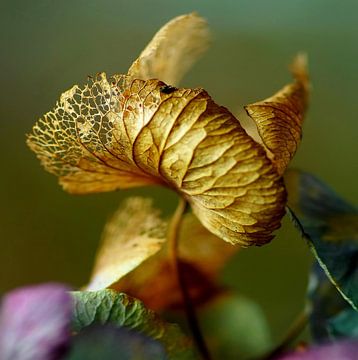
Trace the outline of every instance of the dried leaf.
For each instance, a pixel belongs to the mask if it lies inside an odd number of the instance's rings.
[[[170,262],[168,258],[155,256],[150,258],[139,267],[111,287],[113,290],[124,292],[134,297],[141,299],[147,307],[155,311],[180,310],[184,308],[182,293],[178,285],[176,274],[174,271],[172,262]],[[187,262],[184,260],[179,260],[180,264],[180,270],[192,302],[196,307],[204,304],[218,294],[222,292],[222,287],[200,270],[195,264]]]
[[[246,111],[255,123],[262,143],[279,174],[283,174],[289,162],[295,153],[301,138],[302,125],[308,97],[309,83],[306,67],[306,57],[301,54],[295,60],[292,67],[292,71],[295,78],[295,82],[286,86],[274,95],[262,101],[245,106]],[[254,129],[250,128],[250,132],[255,133]]]
[[[128,71],[128,75],[142,80],[159,79],[173,86],[177,86],[181,79],[194,63],[207,49],[209,45],[209,32],[207,24],[205,20],[194,13],[186,15],[183,15],[175,18],[162,27],[147,46],[136,61],[132,65]]]
[[[157,80],[132,80],[129,76],[117,75],[108,81],[104,73],[86,85],[82,91],[77,85],[62,95],[55,109],[37,123],[28,138],[28,145],[35,151],[47,170],[59,176],[63,188],[72,193],[89,193],[150,184],[166,185],[177,191],[189,201],[195,214],[210,231],[224,240],[244,246],[264,244],[272,238],[271,232],[278,228],[284,212],[285,193],[281,177],[276,172],[261,146],[249,137],[234,116],[226,109],[217,105],[203,89],[173,89],[166,91],[166,84]]]
[[[192,213],[188,213],[184,215],[179,238],[179,250],[180,258],[186,262],[194,265],[209,278],[216,280],[219,273],[230,258],[239,251],[239,248],[227,243],[222,242],[220,239],[205,229]]]
[[[119,208],[105,227],[102,239],[102,244],[96,258],[95,264],[89,285],[87,287],[88,290],[99,290],[108,287],[116,282],[125,275],[138,266],[145,260],[159,251],[166,240],[167,223],[160,218],[159,211],[152,207],[152,201],[148,199],[136,197],[127,199],[123,205]]]
[[[64,189],[73,193],[93,193],[153,184],[168,186],[178,192],[189,201],[195,214],[207,229],[226,241],[244,246],[264,244],[273,238],[272,232],[279,227],[284,212],[285,192],[281,176],[288,162],[296,150],[301,133],[301,126],[309,88],[304,57],[298,57],[293,67],[296,83],[287,86],[271,98],[247,107],[247,112],[256,124],[247,134],[238,121],[228,110],[215,104],[203,89],[177,89],[153,78],[159,78],[173,85],[183,76],[190,66],[207,47],[209,38],[206,22],[194,13],[173,19],[161,29],[129,70],[128,75],[116,75],[109,79],[102,73],[82,88],[77,85],[62,95],[54,110],[44,115],[34,127],[28,138],[28,145],[37,155],[47,170],[57,175]]]
[[[158,309],[182,306],[182,295],[177,285],[176,276],[172,265],[168,259],[168,251],[166,242],[167,223],[160,218],[158,210],[152,207],[150,199],[136,197],[127,199],[119,208],[114,215],[106,225],[102,238],[102,243],[97,254],[92,276],[85,290],[98,290],[112,287],[141,299],[151,308]],[[197,302],[205,301],[216,292],[215,280],[222,267],[231,256],[239,249],[219,239],[204,228],[193,214],[184,214],[182,227],[180,232],[179,253],[183,272],[187,274],[187,283],[193,296]]]
[[[229,258],[238,251],[238,248],[222,241],[204,228],[192,213],[187,213],[184,217],[179,240],[179,255],[181,271],[192,300],[197,305],[207,302],[222,290],[217,281],[217,277],[220,271]],[[112,287],[118,291],[122,291],[140,299],[150,308],[156,310],[174,309],[183,307],[181,290],[179,289],[173,265],[168,258],[169,250],[166,243],[163,248],[156,254],[148,259]]]

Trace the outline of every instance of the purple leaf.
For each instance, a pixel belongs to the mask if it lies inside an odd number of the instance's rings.
[[[358,357],[358,339],[354,340],[350,339],[352,340],[348,340],[327,344],[320,346],[313,347],[303,351],[299,351],[277,358],[277,360],[336,360],[356,360]]]
[[[70,338],[70,326],[72,306],[72,301],[67,288],[62,284],[47,284],[20,288],[11,292],[4,297],[1,305],[0,314],[0,360],[57,360],[63,353]]]

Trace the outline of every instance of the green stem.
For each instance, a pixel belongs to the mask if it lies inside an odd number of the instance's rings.
[[[180,198],[179,203],[169,225],[168,232],[168,238],[170,257],[182,296],[187,319],[188,325],[191,331],[195,343],[199,352],[204,360],[209,360],[211,359],[209,351],[202,334],[194,307],[191,301],[190,296],[181,267],[178,254],[178,244],[180,227],[182,223],[183,215],[187,207],[187,203],[184,198]]]

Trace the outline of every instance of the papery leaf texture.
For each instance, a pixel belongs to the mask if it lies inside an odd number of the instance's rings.
[[[112,290],[104,290],[100,291],[90,291],[72,292],[74,304],[74,309],[72,326],[74,331],[78,332],[91,325],[114,325],[118,327],[125,327],[159,341],[164,347],[169,359],[195,359],[196,357],[192,347],[191,341],[182,333],[177,325],[164,322],[152,311],[145,308],[142,302],[123,293],[119,293]]]
[[[165,82],[171,86],[177,86],[184,75],[192,66],[196,61],[209,47],[210,35],[207,23],[204,19],[195,13],[179,16],[170,21],[160,29],[130,68],[127,74],[135,78],[144,80],[155,79],[159,79]]]
[[[123,328],[119,328],[112,325],[96,325],[85,329],[73,337],[71,349],[69,353],[63,360],[150,360],[167,360],[168,358],[162,345],[158,342],[142,334]]]
[[[240,248],[224,242],[204,228],[192,213],[186,213],[183,218],[178,244],[178,256],[180,264],[180,269],[192,301],[197,306],[211,300],[221,289],[218,283],[218,275],[225,264]],[[164,243],[160,251],[150,257],[139,266],[116,283],[111,286],[118,291],[122,291],[142,300],[148,307],[157,311],[180,308],[184,307],[181,291],[176,280],[176,274],[169,256],[168,244]]]
[[[134,197],[126,200],[117,210],[110,221],[106,224],[102,238],[102,243],[98,252],[93,271],[87,290],[99,290],[111,286],[145,260],[159,251],[166,239],[167,223],[160,216],[160,212],[152,206],[152,200],[138,197]]]
[[[205,90],[173,87],[207,45],[208,34],[205,21],[193,13],[173,20],[163,27],[129,70],[129,74],[109,77],[101,73],[92,78],[83,86],[76,85],[62,94],[54,109],[46,114],[37,122],[28,138],[28,145],[37,155],[46,169],[56,175],[64,189],[72,193],[81,194],[115,190],[147,185],[164,185],[176,191],[190,203],[194,213],[208,230],[226,241],[243,246],[262,245],[273,238],[272,232],[279,227],[284,211],[286,196],[281,176],[284,169],[296,149],[301,132],[301,125],[307,97],[308,81],[303,61],[296,61],[294,73],[296,81],[263,103],[249,105],[248,112],[255,121],[263,141],[258,143],[245,131],[238,120],[227,109],[216,104]],[[151,80],[151,76],[163,78]]]
[[[284,87],[274,95],[262,101],[245,106],[246,112],[254,122],[257,128],[259,139],[263,145],[279,173],[283,174],[289,162],[295,153],[301,139],[302,124],[308,100],[309,84],[305,55],[301,54],[296,57],[292,65],[292,71],[295,78],[295,82]]]
[[[358,209],[344,200],[329,187],[317,178],[305,172],[291,170],[286,175],[285,179],[289,194],[288,204],[294,221],[306,239],[318,261],[332,282],[353,308],[357,310],[358,302]]]
[[[0,360],[60,360],[70,340],[70,325],[72,305],[71,297],[68,293],[68,288],[60,284],[45,284],[25,287],[13,290],[2,298],[0,313]]]
[[[285,192],[279,176],[274,170],[263,149],[249,137],[229,111],[215,104],[203,89],[176,89],[170,93],[163,92],[164,83],[156,80],[131,80],[126,76],[116,76],[109,82],[103,73],[83,90],[76,86],[63,95],[55,110],[47,115],[36,124],[28,140],[29,145],[38,155],[46,169],[58,175],[65,190],[74,193],[86,193],[112,190],[156,183],[165,185],[176,190],[189,201],[194,212],[205,226],[216,235],[230,242],[245,245],[265,243],[272,238],[271,232],[278,227],[284,210]]]
[[[308,290],[308,309],[311,332],[312,337],[315,342],[320,343],[331,341],[336,341],[340,339],[358,337],[358,312],[350,306],[337,291],[326,275],[324,271],[316,261],[312,268]]]

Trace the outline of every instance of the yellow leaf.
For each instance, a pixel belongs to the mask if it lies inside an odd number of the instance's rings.
[[[143,51],[137,60],[133,63],[128,72],[128,75],[142,80],[159,79],[173,86],[177,85],[181,79],[194,63],[208,48],[210,39],[208,27],[206,21],[194,13],[186,15],[183,15],[175,18],[162,27]]]
[[[55,109],[37,123],[28,138],[28,145],[35,151],[47,170],[59,176],[62,187],[72,193],[90,193],[150,184],[162,184],[174,189],[189,201],[195,214],[211,232],[229,242],[243,245],[262,244],[272,239],[271,232],[277,228],[284,213],[285,193],[281,177],[276,172],[262,147],[246,134],[239,122],[228,110],[217,105],[203,89],[174,89],[165,92],[166,84],[158,80],[143,81],[119,74],[107,81],[105,74],[101,74],[82,89],[76,86],[62,95]]]
[[[292,71],[295,78],[295,82],[286,86],[274,95],[262,101],[246,106],[245,108],[248,114],[255,123],[262,143],[279,174],[283,174],[289,162],[295,153],[301,138],[302,125],[307,103],[309,87],[309,82],[306,67],[306,57],[302,54],[296,57],[292,67]],[[248,132],[254,133],[251,128]]]
[[[107,223],[103,233],[101,246],[96,258],[94,269],[87,290],[98,290],[106,288],[112,285],[125,275],[141,264],[145,260],[159,251],[166,240],[167,223],[160,218],[159,211],[152,207],[152,203],[150,199],[137,197],[127,199],[123,205],[116,211],[111,220]]]

